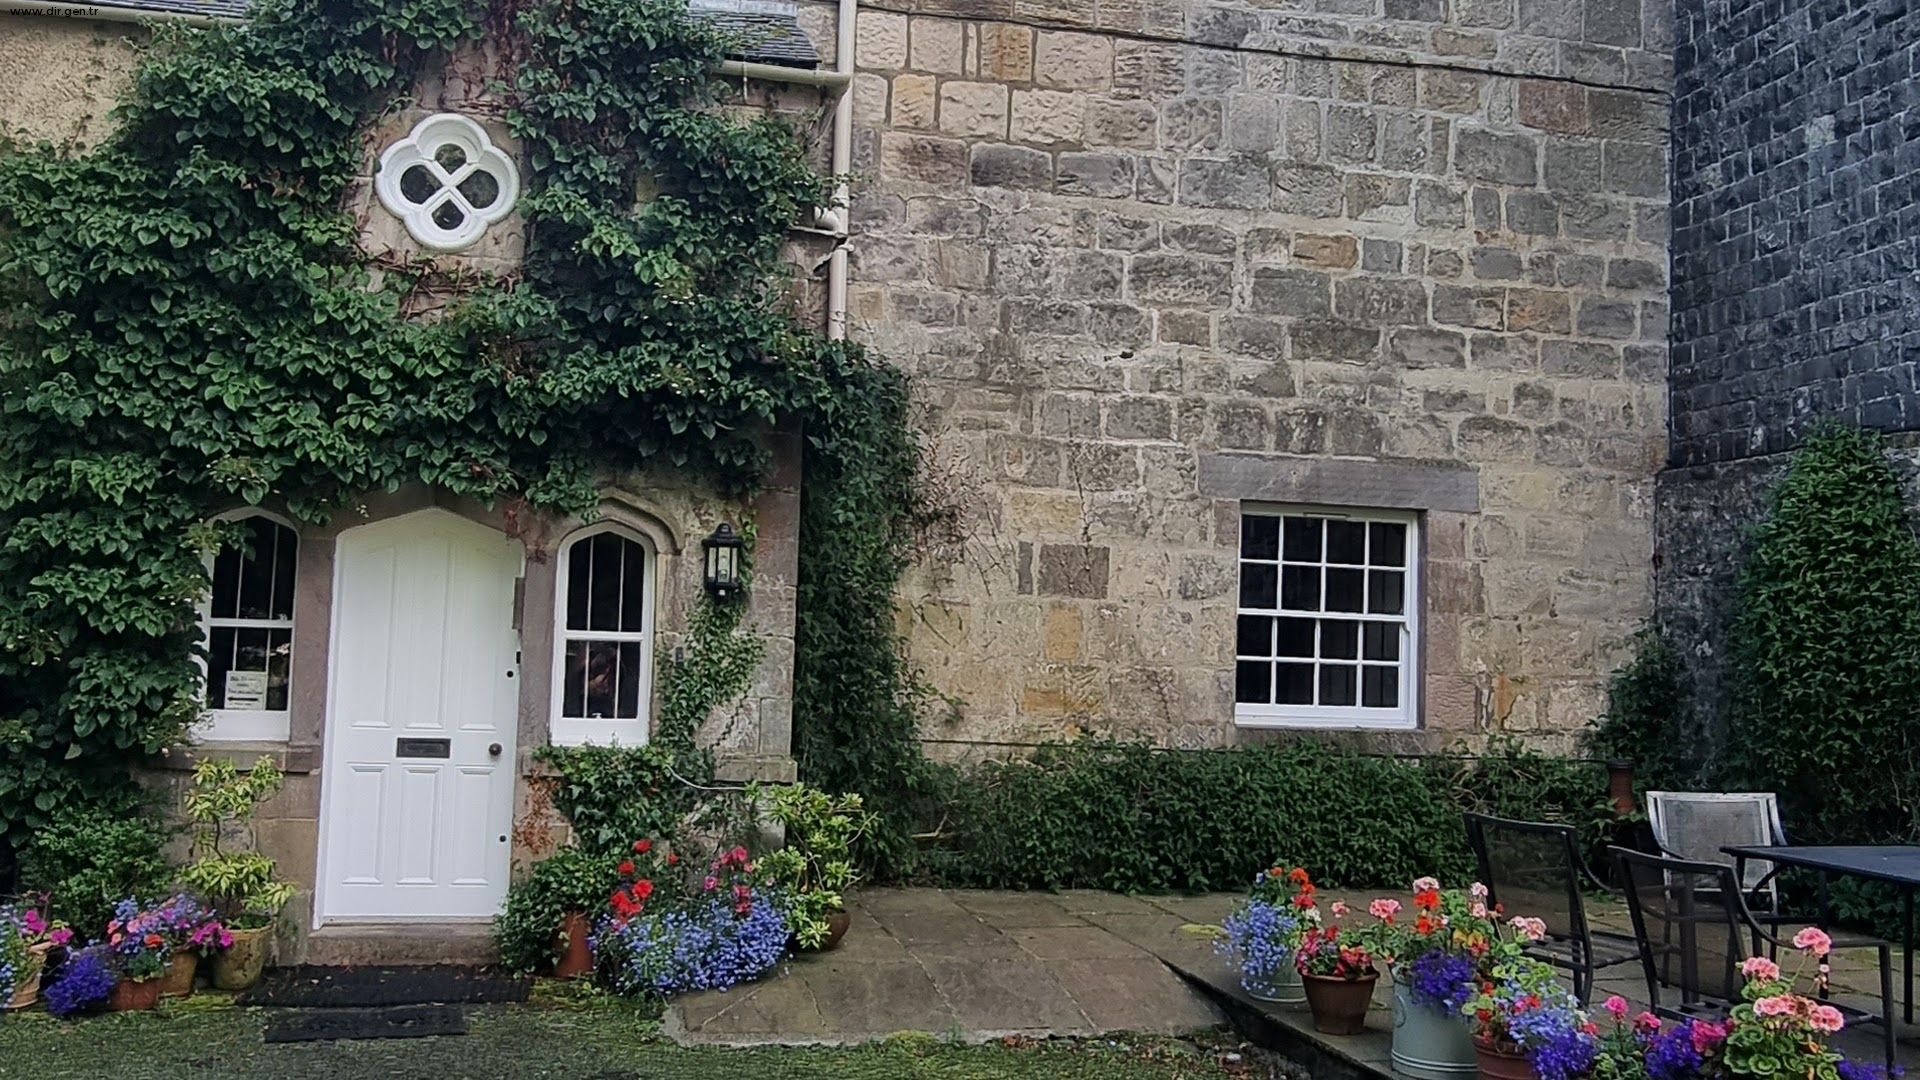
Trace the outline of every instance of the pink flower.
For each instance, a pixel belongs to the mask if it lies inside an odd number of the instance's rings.
[[[1692,1023],[1691,1030],[1692,1043],[1697,1053],[1706,1055],[1726,1040],[1729,1030],[1725,1022],[1717,1023],[1696,1020]]]
[[[1616,1022],[1624,1022],[1630,1010],[1629,1004],[1622,996],[1614,995],[1606,999],[1603,1004],[1604,1009],[1611,1015]]]
[[[1487,886],[1480,882],[1475,882],[1470,885],[1468,890],[1471,897],[1476,900],[1484,902],[1490,894]]]
[[[1757,999],[1754,1003],[1754,1009],[1757,1015],[1764,1017],[1773,1017],[1789,1015],[1794,1011],[1795,1006],[1791,995],[1777,995]]]
[[[1645,1033],[1659,1032],[1662,1022],[1658,1016],[1649,1011],[1642,1011],[1635,1019],[1634,1023],[1636,1028]]]
[[[1336,918],[1344,918],[1349,914],[1350,910],[1349,906],[1343,901],[1336,901],[1332,902],[1331,909],[1332,915]]]
[[[1829,935],[1815,927],[1806,927],[1799,931],[1793,939],[1793,945],[1797,948],[1811,952],[1816,958],[1825,956],[1830,952],[1832,943]]]
[[[1397,900],[1381,898],[1373,900],[1369,905],[1369,913],[1374,917],[1383,921],[1390,920],[1401,908],[1401,903]]]
[[[1424,876],[1412,881],[1412,892],[1419,893],[1437,891],[1440,887],[1439,883],[1436,878],[1429,876]]]
[[[1470,915],[1475,918],[1486,918],[1488,914],[1488,910],[1483,901],[1475,900],[1470,907]]]
[[[1839,1032],[1844,1026],[1844,1018],[1838,1009],[1830,1005],[1821,1004],[1813,1007],[1809,1014],[1808,1021],[1815,1031],[1825,1034],[1833,1034]]]
[[[1522,917],[1514,917],[1510,922],[1510,926],[1516,933],[1530,941],[1537,942],[1544,939],[1546,935],[1546,926],[1543,919]]]
[[[73,938],[73,930],[64,927],[53,931],[48,936],[48,940],[56,947],[66,947]]]
[[[1780,969],[1775,962],[1765,957],[1755,956],[1744,961],[1741,966],[1741,971],[1747,978],[1768,981],[1777,980],[1780,976]]]
[[[37,911],[29,910],[24,917],[24,927],[30,935],[37,936],[46,933],[48,925],[44,917]]]
[[[703,882],[703,890],[710,892],[718,888],[718,879],[713,876],[707,876]]]

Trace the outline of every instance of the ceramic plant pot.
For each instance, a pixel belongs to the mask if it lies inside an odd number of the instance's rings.
[[[1469,1080],[1479,1074],[1478,1055],[1465,1018],[1414,1000],[1409,985],[1396,979],[1394,986],[1393,1028],[1391,1058],[1395,1071],[1418,1080]]]
[[[1524,1055],[1504,1049],[1488,1041],[1475,1040],[1478,1074],[1482,1080],[1539,1080],[1538,1073]]]
[[[25,1008],[35,1003],[38,999],[47,956],[52,945],[44,942],[30,947],[28,953],[29,958],[23,971],[17,979],[12,996],[4,1005],[5,1010],[15,1010]]]
[[[829,927],[827,939],[821,947],[821,951],[831,951],[837,948],[850,928],[851,918],[850,913],[844,910],[836,910],[829,917],[828,921]]]
[[[215,954],[211,959],[211,979],[214,986],[223,990],[237,991],[246,989],[258,982],[264,972],[273,946],[274,927],[265,927],[256,929],[231,931],[233,941],[231,946]]]
[[[1289,964],[1269,977],[1261,978],[1242,973],[1241,985],[1248,995],[1258,1001],[1276,1004],[1294,1006],[1305,1004],[1307,1000],[1305,988],[1300,973]]]
[[[577,978],[590,972],[593,968],[593,957],[589,946],[590,922],[585,912],[569,911],[563,917],[560,932],[565,941],[565,950],[555,965],[552,973],[555,978],[564,979]]]
[[[174,954],[170,960],[166,974],[160,980],[162,984],[161,995],[165,997],[181,997],[190,996],[193,992],[200,956],[197,952],[185,951]]]
[[[1376,973],[1359,979],[1349,979],[1303,974],[1302,978],[1315,1029],[1325,1034],[1354,1035],[1363,1032],[1367,1012],[1378,977]]]
[[[109,1010],[116,1012],[133,1012],[153,1010],[159,1002],[163,987],[161,978],[140,980],[122,979],[114,985],[108,999]]]

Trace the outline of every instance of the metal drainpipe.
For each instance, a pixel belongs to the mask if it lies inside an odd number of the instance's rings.
[[[851,170],[853,99],[850,89],[855,70],[855,28],[858,0],[838,0],[836,67],[827,72],[744,61],[725,61],[717,67],[721,75],[817,87],[837,93],[832,150],[832,172],[844,178]],[[827,330],[830,339],[841,340],[847,336],[848,240],[850,219],[850,188],[843,180],[835,188],[831,205],[818,216],[819,228],[837,240],[829,260]],[[0,0],[0,11],[71,16],[91,21],[146,23],[165,21],[210,26],[241,21],[233,18],[181,12],[156,12],[107,7],[85,7],[34,0]]]

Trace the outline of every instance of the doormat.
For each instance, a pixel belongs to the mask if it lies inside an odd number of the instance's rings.
[[[275,1015],[265,1030],[264,1042],[269,1044],[334,1040],[387,1039],[466,1034],[468,1030],[465,1014],[458,1008],[447,1006],[407,1006],[379,1009],[337,1008],[296,1011]]]
[[[451,965],[382,966],[301,966],[271,970],[256,987],[237,999],[242,1005],[308,1008],[362,1008],[411,1005],[523,1002],[528,998],[529,980],[509,976],[491,968]]]

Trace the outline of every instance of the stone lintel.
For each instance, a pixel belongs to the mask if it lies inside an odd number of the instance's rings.
[[[1258,454],[1220,453],[1199,455],[1198,482],[1201,495],[1249,501],[1471,513],[1479,510],[1478,469],[1468,465],[1422,462],[1403,462]]]

